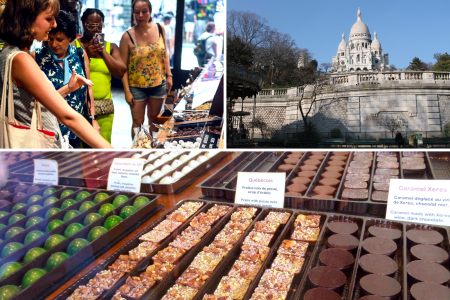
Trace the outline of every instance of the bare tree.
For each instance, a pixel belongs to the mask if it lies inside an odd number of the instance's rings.
[[[399,130],[403,127],[405,126],[405,121],[399,116],[398,116],[395,118],[390,118],[387,116],[384,117],[378,120],[378,123],[386,129],[391,132],[392,138],[394,138],[394,132]]]
[[[332,63],[323,63],[320,65],[324,70],[325,72],[332,67]]]
[[[239,11],[232,10],[227,13],[227,38],[232,38],[236,36],[240,37],[243,42],[247,45],[253,50],[260,45],[265,42],[269,39],[271,34],[271,30],[267,23],[266,19],[252,12],[246,11],[247,12]]]

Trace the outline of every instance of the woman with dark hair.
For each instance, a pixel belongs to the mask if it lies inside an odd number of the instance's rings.
[[[96,148],[112,148],[92,127],[83,116],[70,107],[64,99],[55,89],[29,53],[29,49],[34,39],[47,42],[49,33],[56,26],[55,17],[59,12],[59,0],[16,0],[7,1],[4,12],[0,18],[0,39],[5,40],[5,46],[0,56],[0,64],[1,86],[5,79],[5,66],[8,56],[16,54],[12,62],[11,76],[13,83],[13,99],[15,108],[15,118],[26,126],[30,126],[35,100],[43,105],[42,112],[42,118],[44,130],[55,132],[55,148],[61,147],[61,133],[58,124],[58,120],[89,145]],[[71,76],[74,90],[78,90],[84,84],[92,85],[92,83],[73,72]],[[71,89],[66,86],[67,92]]]
[[[151,132],[158,130],[152,123],[156,123],[156,118],[161,109],[167,90],[170,91],[173,84],[168,53],[165,48],[165,33],[164,29],[161,25],[151,22],[151,17],[152,7],[149,0],[134,0],[132,4],[132,10],[136,25],[129,30],[122,36],[120,44],[120,51],[122,59],[128,65],[127,72],[122,80],[124,87],[126,101],[130,105],[133,121],[131,132],[132,137],[134,137],[133,128],[141,126],[144,122],[145,110],[147,107],[147,114],[149,121]]]
[[[45,73],[56,89],[72,108],[79,113],[83,115],[86,100],[91,102],[91,108],[90,115],[95,117],[95,108],[93,104],[92,93],[92,88],[89,86],[89,91],[90,99],[87,99],[87,87],[84,85],[75,90],[70,88],[70,79],[73,72],[84,75],[89,80],[89,61],[84,51],[80,58],[75,47],[69,44],[76,38],[76,20],[67,12],[61,10],[59,14],[55,19],[57,26],[50,31],[48,40],[45,46],[31,53],[41,70]],[[74,132],[72,132],[65,124],[60,124],[61,134],[69,136],[69,143],[74,148],[79,148],[81,141]],[[96,119],[92,119],[93,128],[100,133],[100,128]],[[80,59],[84,60],[87,75],[84,73],[81,61]]]
[[[94,37],[96,33],[101,33],[104,26],[104,15],[102,11],[98,9],[93,9],[89,8],[83,14],[81,18],[84,31],[83,35],[80,39],[75,41],[77,47],[82,47],[86,52],[89,59],[90,78],[94,84],[92,88],[94,100],[111,99],[112,104],[111,83],[111,75],[121,80],[126,71],[126,66],[122,61],[120,55],[119,48],[116,44],[104,41],[104,43],[94,43]],[[114,117],[114,113],[96,116],[98,123],[101,129],[100,134],[111,144],[111,135]]]

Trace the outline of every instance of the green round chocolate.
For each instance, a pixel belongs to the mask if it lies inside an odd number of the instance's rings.
[[[54,207],[52,208],[51,208],[45,213],[45,217],[46,219],[49,218],[54,215],[60,212],[61,210],[60,208]]]
[[[22,267],[22,264],[18,262],[7,262],[0,267],[0,278],[4,278],[8,276],[16,271]]]
[[[101,216],[103,216],[110,212],[111,211],[115,209],[115,206],[109,203],[105,203],[107,204],[103,204],[100,208],[98,212]]]
[[[26,245],[30,243],[45,234],[41,231],[37,230],[32,230],[34,231],[29,232],[26,236],[24,240],[24,244]]]
[[[89,244],[90,243],[86,240],[82,238],[77,238],[70,242],[67,249],[67,253],[70,255],[72,255],[79,251],[83,248]]]
[[[0,211],[0,218],[5,216],[9,214],[9,212],[4,211]]]
[[[74,193],[74,191],[72,190],[64,190],[61,194],[60,199],[64,198]]]
[[[94,222],[98,219],[101,218],[100,214],[96,213],[91,213],[87,215],[84,220],[83,224],[86,226]]]
[[[39,195],[33,195],[29,197],[27,203],[30,204],[37,201],[43,197]]]
[[[77,210],[71,210],[67,212],[66,213],[64,216],[63,221],[66,222],[72,219],[80,214]]]
[[[124,206],[120,212],[120,217],[124,219],[128,217],[137,211],[137,209],[135,207],[131,206]]]
[[[89,196],[90,195],[92,194],[86,191],[82,191],[78,193],[75,200],[78,202],[79,201]]]
[[[16,214],[12,216],[11,216],[8,222],[8,225],[10,225],[26,217],[24,216],[26,215],[20,214]]]
[[[72,199],[68,199],[64,201],[61,205],[61,209],[64,209],[76,203],[76,201]]]
[[[123,195],[119,195],[115,197],[112,204],[116,207],[117,207],[126,202],[129,198],[127,196]]]
[[[38,247],[34,247],[36,248],[31,248],[30,251],[29,249],[25,255],[23,260],[25,264],[26,264],[37,258],[39,256],[46,252],[46,250],[42,248]]]
[[[121,217],[114,215],[112,215],[107,218],[104,223],[104,227],[109,230],[118,224],[123,220]]]
[[[49,232],[62,225],[64,222],[60,220],[56,219],[48,223],[47,227],[46,228],[46,232]]]
[[[4,224],[0,224],[0,230],[6,227],[7,225]]]
[[[27,211],[27,216],[28,216],[38,211],[43,208],[41,205],[33,205],[29,207]]]
[[[85,227],[82,224],[78,223],[73,223],[69,225],[68,225],[66,229],[65,228],[64,236],[67,238],[73,235],[83,229]]]
[[[47,196],[56,192],[56,189],[54,188],[48,188],[44,190],[43,195],[43,196]]]
[[[27,229],[37,224],[43,220],[43,218],[42,217],[34,216],[27,220],[25,228],[26,227]]]
[[[13,253],[23,247],[24,245],[20,243],[16,242],[11,242],[4,246],[1,252],[0,257],[3,258]]]
[[[7,285],[0,287],[0,300],[8,300],[12,298],[18,293],[20,292],[20,288],[18,286],[12,285]]]
[[[88,238],[88,240],[91,242],[96,239],[100,236],[104,234],[108,231],[105,227],[99,226],[97,226],[93,228],[89,231]]]
[[[7,240],[16,235],[17,234],[18,234],[24,231],[25,230],[21,227],[11,227],[5,234],[5,240]]]
[[[46,267],[47,271],[51,271],[52,270],[67,259],[67,258],[71,257],[66,253],[62,252],[55,252],[57,253],[53,253],[48,259],[46,263]]]
[[[147,197],[141,196],[137,198],[136,198],[133,204],[133,206],[137,209],[139,209],[149,203],[150,201]]]
[[[57,234],[53,234],[55,235],[51,235],[46,241],[44,245],[44,248],[48,250],[60,243],[66,239],[64,236]]]
[[[18,203],[16,204],[15,204],[11,210],[13,212],[18,210],[28,205],[25,203]]]
[[[43,206],[46,207],[55,203],[59,201],[59,199],[55,197],[50,197],[48,198],[44,201]]]
[[[23,277],[22,282],[22,286],[24,289],[28,287],[28,286],[32,284],[47,273],[44,269],[36,268],[29,270]]]
[[[109,197],[109,195],[105,193],[101,192],[102,193],[98,193],[94,198],[94,203],[98,204],[99,203],[103,201]]]
[[[81,213],[89,209],[94,206],[95,206],[95,203],[91,201],[86,201],[82,203],[79,208],[79,212]]]

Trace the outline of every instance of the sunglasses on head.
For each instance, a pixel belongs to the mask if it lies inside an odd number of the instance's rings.
[[[85,23],[86,28],[89,30],[93,30],[97,29],[100,30],[106,26],[102,23]]]

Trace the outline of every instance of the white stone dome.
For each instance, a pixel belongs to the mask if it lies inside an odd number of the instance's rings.
[[[338,52],[342,51],[341,50],[345,51],[347,49],[348,45],[345,41],[345,36],[343,32],[342,36],[342,40],[339,45],[338,48]]]
[[[371,44],[372,49],[381,49],[381,45],[377,38],[377,35],[375,31],[374,34],[374,39]]]
[[[367,26],[361,19],[361,13],[359,8],[358,10],[358,18],[356,22],[352,27],[350,33],[349,39],[357,39],[362,38],[367,39],[371,39],[370,31],[369,30]]]

